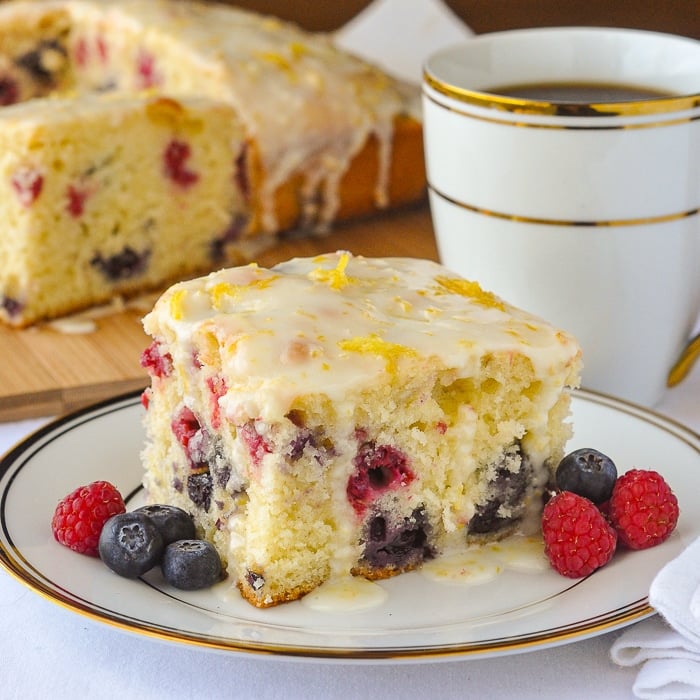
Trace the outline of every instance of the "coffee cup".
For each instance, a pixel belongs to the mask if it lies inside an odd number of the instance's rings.
[[[482,35],[434,53],[424,65],[423,108],[426,161],[431,211],[441,263],[516,304],[575,334],[584,352],[583,387],[651,406],[664,394],[670,372],[689,345],[689,338],[700,313],[700,41],[653,32],[621,29],[564,27],[505,31]]]

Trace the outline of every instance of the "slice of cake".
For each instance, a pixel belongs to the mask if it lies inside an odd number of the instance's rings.
[[[422,199],[425,181],[418,94],[366,63],[335,48],[327,36],[305,32],[291,24],[229,6],[183,0],[20,0],[0,3],[0,97],[4,171],[3,192],[22,189],[5,203],[11,214],[0,219],[0,254],[7,251],[10,268],[0,278],[0,320],[19,326],[85,307],[106,298],[105,293],[130,294],[220,266],[219,258],[203,264],[201,238],[230,240],[239,234],[240,220],[221,196],[234,188],[230,153],[246,141],[251,147],[240,154],[240,168],[250,169],[243,183],[255,205],[244,214],[247,232],[264,237],[297,227],[312,232],[326,230],[333,222]],[[168,187],[152,169],[134,178],[133,159],[153,130],[148,105],[155,95],[184,103],[195,98],[204,101],[196,120],[203,125],[199,141],[213,144],[205,156],[189,153],[194,137],[167,157],[189,163],[179,175],[179,188]],[[100,167],[115,196],[90,192],[89,211],[78,220],[65,222],[64,190],[90,169],[92,180]],[[154,252],[152,222],[142,237],[137,234],[152,210],[159,212],[158,236],[170,238],[168,253]],[[110,93],[132,98],[134,104],[114,103],[114,117],[95,107],[95,96]],[[128,249],[127,259],[104,263],[107,279],[100,279],[83,257],[97,255],[95,267]],[[60,266],[75,253],[79,270],[68,280]],[[199,157],[206,170],[191,178],[188,169]],[[40,144],[35,158],[25,151],[31,138]],[[157,139],[148,152],[154,153],[162,146]],[[23,182],[12,184],[17,171]],[[15,220],[22,227],[18,241]]]
[[[367,259],[340,252],[311,259],[295,259],[267,270],[251,264],[175,285],[164,294],[143,322],[153,341],[142,357],[153,379],[144,396],[147,442],[143,455],[148,500],[174,504],[192,513],[202,534],[216,545],[234,582],[247,600],[260,608],[299,598],[329,579],[354,574],[377,580],[417,567],[427,559],[477,540],[497,539],[538,522],[544,490],[569,438],[567,386],[577,385],[581,353],[575,339],[503,301],[435,263],[416,259]]]
[[[36,99],[0,110],[0,220],[4,231],[0,238],[0,317],[16,326],[141,290],[248,259],[244,234],[252,214],[245,157],[248,147],[244,130],[231,105],[202,98],[173,99],[87,96],[79,101]]]

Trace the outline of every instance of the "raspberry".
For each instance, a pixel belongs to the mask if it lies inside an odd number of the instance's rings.
[[[616,531],[606,520],[592,501],[568,491],[562,491],[550,499],[544,509],[542,519],[542,530],[545,546],[545,553],[554,569],[564,576],[575,578],[586,576],[609,562],[615,551],[617,539]]]
[[[171,422],[171,429],[178,442],[187,453],[188,451],[189,442],[197,432],[201,430],[201,426],[195,414],[188,407],[183,406]]]
[[[84,67],[88,62],[90,49],[87,41],[83,36],[76,41],[74,52],[74,60],[79,67]]]
[[[98,556],[98,543],[100,534],[104,524],[109,518],[126,510],[124,500],[115,486],[105,481],[96,481],[87,485],[79,487],[59,501],[51,521],[52,532],[56,540],[76,552],[92,556]]]
[[[652,547],[666,540],[676,527],[679,515],[678,502],[670,487],[660,474],[652,470],[632,469],[619,477],[614,487],[609,506],[610,519],[618,534],[619,540],[629,548],[636,550]]]
[[[82,216],[84,212],[85,203],[90,193],[85,189],[79,186],[73,185],[69,185],[66,192],[66,196],[67,200],[66,209],[71,216],[75,218],[78,218]]]
[[[100,62],[107,63],[109,58],[109,49],[108,45],[106,41],[102,35],[98,35],[95,42],[97,52]]]
[[[40,195],[42,191],[44,183],[44,177],[36,170],[29,167],[21,167],[13,174],[11,182],[14,190],[22,206],[29,208]]]
[[[143,352],[140,359],[141,366],[147,369],[150,374],[155,377],[161,378],[169,376],[172,371],[172,356],[168,353],[163,351],[160,343],[153,341]]]
[[[191,147],[186,142],[174,140],[168,144],[163,155],[164,167],[165,175],[179,186],[186,188],[196,183],[199,179],[199,175],[195,172],[187,168],[187,162],[191,155]]]
[[[403,452],[390,445],[377,445],[371,441],[362,444],[353,460],[355,471],[348,480],[346,490],[347,496],[356,513],[360,514],[364,513],[369,504],[384,492],[408,485],[414,480],[415,475],[408,465],[408,458]]]
[[[272,448],[268,443],[263,436],[258,433],[255,426],[254,421],[249,421],[237,429],[242,441],[246,445],[252,461],[256,467],[260,466],[261,462],[265,455],[272,452]]]
[[[139,89],[146,89],[154,87],[158,85],[162,82],[162,78],[157,71],[156,66],[156,60],[154,56],[141,48],[137,60],[136,70],[137,76],[137,80]]]
[[[221,426],[221,409],[219,403],[219,399],[227,393],[227,388],[225,380],[220,375],[216,375],[209,378],[205,381],[210,392],[211,422],[212,429],[218,430]]]

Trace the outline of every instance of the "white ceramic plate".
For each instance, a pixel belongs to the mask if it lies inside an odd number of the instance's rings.
[[[474,657],[513,653],[576,641],[629,624],[653,613],[646,595],[655,573],[700,534],[700,513],[694,495],[700,492],[700,436],[663,417],[605,396],[581,391],[573,396],[575,437],[568,447],[593,446],[612,456],[621,471],[634,467],[658,469],[680,498],[681,518],[677,530],[665,544],[640,552],[618,552],[612,562],[584,580],[569,580],[549,570],[537,574],[507,571],[486,585],[471,586],[437,583],[416,571],[380,583],[389,593],[382,606],[358,612],[317,612],[298,601],[266,610],[256,610],[223,584],[206,591],[186,593],[167,587],[156,570],[136,581],[119,578],[96,559],[76,554],[53,541],[49,522],[57,501],[78,485],[98,479],[110,480],[126,495],[129,509],[141,504],[139,453],[143,442],[139,396],[133,393],[76,413],[43,428],[8,453],[0,463],[0,563],[30,588],[72,611],[128,631],[217,650],[324,659],[388,661]]]

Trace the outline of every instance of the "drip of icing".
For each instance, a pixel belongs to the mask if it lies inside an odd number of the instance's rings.
[[[97,325],[94,320],[83,318],[68,317],[64,319],[59,319],[51,321],[47,325],[55,331],[65,335],[77,335],[94,333],[97,329]]]
[[[347,576],[329,579],[302,599],[302,604],[316,611],[323,612],[348,612],[364,610],[380,606],[388,597],[388,593],[379,585],[361,577]]]
[[[479,585],[490,582],[506,570],[534,573],[549,570],[549,564],[544,554],[542,539],[534,537],[515,536],[499,542],[472,546],[466,551],[454,554],[448,554],[426,563],[422,567],[422,574],[432,581],[440,583],[455,583],[463,585]]]

